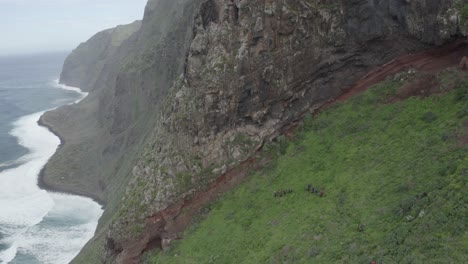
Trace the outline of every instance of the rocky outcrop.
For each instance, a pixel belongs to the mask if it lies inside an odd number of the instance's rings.
[[[467,24],[460,19],[458,2],[447,0],[380,1],[296,0],[150,0],[147,6],[141,28],[121,44],[106,61],[97,78],[76,77],[85,83],[93,83],[89,97],[82,102],[45,115],[42,121],[63,136],[66,143],[51,160],[45,170],[45,178],[58,187],[79,190],[84,194],[97,195],[108,204],[98,232],[99,243],[104,243],[105,262],[137,263],[141,252],[152,247],[165,248],[173,239],[180,238],[180,228],[171,229],[168,211],[204,190],[222,174],[250,159],[258,149],[281,133],[306,113],[311,112],[343,93],[371,68],[389,61],[399,55],[446,43],[465,34]],[[85,248],[76,262],[89,253]]]
[[[132,35],[140,29],[141,21],[135,21],[134,23],[127,25],[123,25],[110,29],[99,32],[86,42],[79,45],[67,58],[64,64],[60,79],[60,83],[75,87],[79,87],[84,91],[89,91],[96,87],[95,84],[107,62],[115,55],[116,50]]]
[[[204,1],[196,20],[194,35],[187,58],[185,72],[172,87],[161,108],[161,115],[142,156],[133,170],[133,179],[121,206],[120,221],[114,225],[109,237],[122,247],[121,257],[131,253],[126,250],[126,245],[135,245],[135,241],[143,241],[137,232],[132,232],[127,228],[138,226],[140,230],[147,230],[148,219],[165,209],[201,189],[231,168],[246,160],[265,143],[275,137],[305,113],[313,111],[342,93],[371,68],[384,63],[399,55],[442,44],[463,35],[457,7],[449,1],[231,1]],[[158,239],[170,240],[179,235],[167,231],[155,234]],[[147,244],[143,243],[138,249],[132,248],[131,252],[142,252]]]

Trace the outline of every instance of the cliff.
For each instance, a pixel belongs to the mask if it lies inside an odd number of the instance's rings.
[[[69,55],[64,63],[63,69],[60,78],[60,82],[74,87],[80,87],[80,89],[87,92],[94,88],[95,84],[107,62],[107,61],[113,57],[115,52],[129,37],[140,29],[141,21],[135,21],[134,23],[102,31],[98,33],[86,42],[81,44]]]
[[[79,103],[48,112],[41,117],[41,123],[59,135],[64,143],[44,168],[40,182],[42,187],[52,190],[73,193],[92,197],[106,206],[106,210],[101,220],[95,239],[85,249],[87,253],[80,255],[77,261],[84,258],[83,263],[94,263],[101,253],[95,243],[102,245],[106,229],[118,208],[121,198],[125,192],[135,160],[140,154],[148,134],[153,130],[160,103],[165,96],[174,79],[183,72],[186,52],[193,34],[192,29],[197,1],[149,1],[142,22],[141,28],[125,40],[107,57],[101,71],[84,76],[83,83],[95,83],[90,89],[90,95]],[[86,56],[78,56],[80,60],[93,61],[97,53],[93,52]],[[68,85],[75,85],[67,82],[63,77],[62,82]],[[76,64],[70,58],[68,64]]]
[[[51,188],[95,197],[107,204],[96,237],[74,261],[86,263],[101,256],[103,262],[137,263],[142,252],[152,247],[166,248],[173,239],[179,239],[181,227],[175,227],[173,221],[177,211],[169,213],[164,210],[194,196],[231,169],[248,160],[262,147],[303,117],[346,91],[357,80],[373,67],[386,63],[397,56],[444,44],[467,34],[466,22],[459,13],[464,2],[429,0],[401,1],[347,1],[199,0],[150,0],[140,27],[136,32],[127,34],[115,46],[109,31],[99,34],[73,52],[67,60],[61,79],[65,84],[79,86],[92,93],[78,104],[47,113],[41,121],[59,134],[65,143],[48,163],[43,174],[44,182]],[[97,58],[96,53],[105,56],[103,60]],[[101,245],[103,250],[95,250],[96,245]]]

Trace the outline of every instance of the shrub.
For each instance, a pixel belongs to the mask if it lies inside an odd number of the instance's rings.
[[[427,123],[431,123],[437,120],[437,115],[430,111],[428,112],[426,112],[421,118],[421,120]]]
[[[417,201],[415,197],[414,196],[410,196],[400,201],[399,214],[402,216],[410,212],[414,206],[415,206]]]
[[[453,161],[449,163],[442,166],[439,170],[439,174],[440,176],[444,176],[451,175],[455,173],[457,169],[457,165],[455,161],[454,163]]]
[[[460,12],[460,16],[462,21],[466,21],[468,18],[468,4],[466,4],[461,8]]]
[[[465,103],[464,107],[459,111],[457,113],[457,117],[460,118],[460,119],[465,117],[468,116],[468,103]]]
[[[464,102],[468,101],[468,83],[466,82],[464,82],[460,84],[460,86],[456,89],[455,96],[455,100],[460,102]]]
[[[282,155],[286,154],[287,149],[289,144],[288,140],[284,135],[280,135],[277,140],[279,147],[279,153]]]

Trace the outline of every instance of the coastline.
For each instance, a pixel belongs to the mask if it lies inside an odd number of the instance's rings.
[[[39,119],[45,111],[41,111],[23,116],[13,123],[13,128],[10,133],[18,139],[18,143],[30,151],[24,156],[24,163],[10,170],[2,172],[1,183],[5,189],[0,198],[1,209],[0,216],[0,229],[6,230],[6,237],[2,238],[3,246],[0,250],[0,262],[7,263],[17,258],[18,263],[36,263],[33,259],[41,263],[50,263],[56,264],[67,263],[73,259],[94,234],[103,210],[101,205],[94,200],[84,196],[72,195],[47,191],[39,187],[37,183],[38,175],[50,157],[54,154],[60,143],[60,139],[48,129],[38,124]],[[66,238],[69,243],[59,243]]]
[[[37,180],[37,184],[39,188],[53,193],[57,193],[80,196],[91,199],[95,202],[99,204],[103,209],[106,207],[106,203],[98,197],[91,194],[74,190],[68,188],[62,187],[57,183],[50,184],[46,181],[45,176],[45,171],[47,164],[42,167],[42,168],[38,175]],[[60,135],[59,133],[55,131],[52,125],[47,124],[42,121],[42,115],[36,123],[40,126],[46,128],[60,140],[60,144],[56,151],[63,147],[66,142]]]
[[[45,171],[44,184],[39,184],[39,176],[44,167],[57,150],[67,141],[65,148],[73,142],[66,131],[61,131],[60,121],[50,120],[46,116],[40,120],[44,113],[57,113],[74,106],[77,102],[85,97],[86,93],[58,84],[55,77],[59,71],[65,54],[58,56],[41,55],[40,61],[27,55],[22,60],[0,61],[1,69],[8,73],[1,76],[3,96],[1,121],[2,127],[2,164],[0,164],[0,184],[3,188],[0,194],[0,263],[8,263],[12,262],[20,264],[39,263],[62,264],[71,262],[94,236],[103,213],[102,201],[94,199],[85,193],[78,193],[73,190],[60,190],[62,186],[74,180],[63,180],[59,177],[67,173],[67,166],[63,166],[63,173],[55,178],[49,177],[50,164]],[[53,188],[56,182],[60,184],[57,188]],[[73,189],[80,186],[67,186]],[[50,111],[59,108],[58,112]],[[52,127],[46,127],[51,122]],[[69,159],[75,159],[72,154]],[[60,136],[55,132],[60,132]]]
[[[79,196],[92,199],[92,200],[100,205],[104,209],[106,205],[105,201],[95,195],[88,193],[78,191],[68,188],[61,186],[58,182],[50,183],[46,181],[45,172],[48,162],[42,168],[39,173],[37,179],[37,184],[39,188],[47,191],[53,193],[58,193]],[[56,129],[54,129],[53,125],[47,123],[43,120],[43,116],[50,111],[53,111],[61,107],[55,109],[51,109],[43,113],[37,121],[38,125],[47,129],[59,139],[60,143],[55,152],[55,153],[67,143],[64,139]],[[65,84],[60,83],[59,80],[54,81],[60,89],[69,90],[85,95],[80,99],[68,105],[74,104],[79,102],[85,98],[88,93],[81,91],[81,89],[74,87],[70,87]]]

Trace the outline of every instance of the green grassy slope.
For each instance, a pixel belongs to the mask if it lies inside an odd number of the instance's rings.
[[[458,83],[456,89],[443,95],[426,98],[411,98],[391,104],[386,102],[402,83],[390,80],[375,86],[365,93],[328,109],[315,118],[307,118],[292,141],[281,140],[277,144],[269,146],[264,155],[277,153],[273,167],[255,174],[246,182],[209,207],[210,211],[203,220],[196,223],[185,233],[185,237],[166,253],[153,252],[146,256],[146,263],[368,263],[373,260],[379,263],[468,263],[468,148],[460,143],[460,134],[464,132],[468,118],[468,84],[451,78],[461,78],[466,80],[466,76],[445,74],[441,78],[442,82]],[[307,184],[323,188],[327,194],[323,198],[305,191]],[[278,198],[272,194],[280,189],[292,189],[294,193]]]

